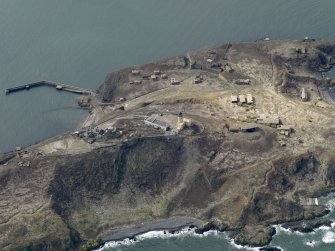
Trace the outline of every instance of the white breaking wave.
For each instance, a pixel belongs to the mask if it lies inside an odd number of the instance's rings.
[[[175,237],[185,237],[189,236],[202,238],[211,235],[218,235],[218,231],[214,230],[212,230],[208,231],[203,234],[199,234],[195,233],[195,229],[193,228],[185,228],[180,230],[173,233],[169,232],[168,230],[152,231],[147,232],[136,236],[133,240],[128,238],[121,241],[113,241],[107,242],[100,248],[95,251],[102,251],[108,248],[114,248],[120,246],[134,245],[136,243],[147,239],[160,238],[165,239]]]
[[[165,239],[175,237],[181,237],[179,238],[188,237],[193,237],[202,238],[211,235],[218,236],[220,232],[216,230],[212,230],[202,233],[204,234],[199,234],[195,233],[195,228],[185,228],[178,231],[172,233],[167,230],[155,231],[151,231],[138,235],[133,239],[128,238],[120,241],[113,241],[107,242],[100,248],[95,251],[103,251],[109,248],[115,248],[121,246],[126,246],[133,245],[141,241],[148,239],[158,238]],[[235,243],[233,239],[228,237],[226,233],[223,233],[222,236],[233,246],[238,249],[244,250],[257,251],[259,250],[259,247],[252,247],[239,245]],[[278,248],[282,250],[279,246]]]
[[[274,225],[274,226],[276,230],[276,234],[283,233],[287,234],[288,235],[300,235],[298,236],[304,235],[304,233],[297,231],[293,231],[289,228],[285,228],[280,225]]]
[[[231,245],[236,248],[239,249],[243,250],[258,251],[260,247],[257,247],[243,246],[235,243],[234,239],[232,239],[228,238],[230,245]],[[280,250],[284,250],[280,247],[276,247],[279,248]]]
[[[326,232],[322,238],[322,240],[323,242],[328,244],[331,243],[335,243],[335,233],[331,231],[327,231],[329,232]]]

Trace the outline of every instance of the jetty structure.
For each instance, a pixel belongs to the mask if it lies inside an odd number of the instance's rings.
[[[6,89],[5,91],[8,96],[11,93],[17,92],[23,90],[29,90],[32,88],[43,86],[53,87],[57,90],[61,91],[65,91],[83,95],[92,95],[96,93],[94,90],[78,87],[61,83],[59,83],[48,81],[43,80],[43,81],[36,82],[24,85],[22,85]]]

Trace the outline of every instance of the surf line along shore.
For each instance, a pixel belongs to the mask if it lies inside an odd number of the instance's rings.
[[[61,91],[65,91],[77,94],[84,95],[95,95],[96,93],[94,90],[83,88],[65,84],[42,80],[42,81],[32,83],[24,85],[22,85],[6,89],[6,94],[8,95],[12,93],[24,90],[29,90],[32,88],[43,86],[53,87],[57,90]]]
[[[203,225],[202,221],[192,217],[187,217],[180,216],[164,219],[159,219],[155,221],[142,223],[132,227],[128,227],[116,229],[112,230],[103,237],[102,240],[104,242],[116,241],[120,241],[128,238],[131,239],[141,234],[152,231],[166,230],[169,231],[177,231],[183,228],[188,227],[196,227],[198,228]]]

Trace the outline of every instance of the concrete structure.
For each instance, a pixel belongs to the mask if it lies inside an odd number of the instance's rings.
[[[292,128],[291,126],[287,125],[278,125],[277,128],[280,132],[280,134],[287,136],[289,136],[291,132]]]
[[[169,77],[165,74],[162,74],[161,77],[163,79],[167,79]]]
[[[172,85],[180,84],[180,81],[175,78],[171,78],[170,81]]]
[[[134,80],[134,82],[133,83],[137,85],[142,83],[142,81],[140,80]]]
[[[302,87],[301,96],[302,101],[305,101],[305,103],[308,99],[308,95],[304,87],[303,89]]]
[[[234,71],[232,67],[230,65],[226,64],[225,66],[224,64],[224,70],[230,73],[232,73]]]
[[[182,116],[178,116],[178,119],[176,125],[176,132],[178,132],[185,128],[186,127],[188,127],[192,125],[192,123],[190,119],[183,118]]]
[[[132,70],[131,74],[132,72],[132,75],[140,75],[140,71],[138,70]]]
[[[152,126],[156,128],[159,128],[165,131],[168,131],[170,128],[169,124],[166,123],[158,120],[155,116],[151,116],[144,119],[144,123],[148,125]]]
[[[240,130],[240,128],[234,127],[230,127],[229,130],[231,132],[238,133]]]
[[[249,124],[245,124],[241,126],[241,132],[254,132],[258,127],[258,126],[252,123],[247,123]]]
[[[247,102],[245,95],[239,95],[239,101],[242,105],[243,104]]]
[[[161,74],[160,70],[154,70],[154,74],[156,75],[160,75]]]
[[[280,121],[278,116],[270,116],[272,117],[268,116],[262,115],[260,117],[256,119],[256,123],[261,124],[267,125],[272,127],[276,127],[277,129],[277,127],[280,123]]]
[[[48,81],[43,80],[43,81],[36,82],[24,85],[14,87],[6,89],[6,93],[7,95],[11,93],[23,90],[29,90],[32,88],[40,87],[43,86],[52,87],[56,89],[57,90],[61,90],[78,94],[87,95],[91,95],[95,93],[95,91],[88,89],[83,88],[69,85],[61,83],[59,83]]]
[[[231,95],[231,102],[234,103],[238,103],[238,99],[237,95]]]
[[[158,76],[156,75],[151,75],[150,78],[152,80],[156,80],[154,81],[158,80]]]
[[[234,80],[234,83],[238,85],[250,85],[251,84],[251,80],[249,79],[236,79],[238,80]]]
[[[246,97],[247,101],[247,105],[248,104],[250,105],[254,103],[254,100],[252,95],[251,94],[247,94]]]
[[[197,84],[202,82],[202,78],[197,76],[193,81],[194,84]]]

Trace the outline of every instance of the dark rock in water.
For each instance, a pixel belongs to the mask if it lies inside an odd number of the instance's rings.
[[[330,220],[316,220],[314,221],[310,221],[308,222],[304,221],[292,223],[287,223],[282,225],[283,228],[289,229],[292,231],[296,231],[304,233],[309,233],[315,231],[313,230],[322,226],[326,226],[330,227],[333,222]]]
[[[274,227],[255,226],[253,227],[246,227],[239,232],[235,237],[235,242],[238,244],[242,245],[259,246],[263,246],[267,245],[271,242],[272,238],[272,237],[276,232],[276,231]]]
[[[281,251],[281,249],[275,247],[267,246],[268,247],[263,247],[258,250],[260,251]]]

